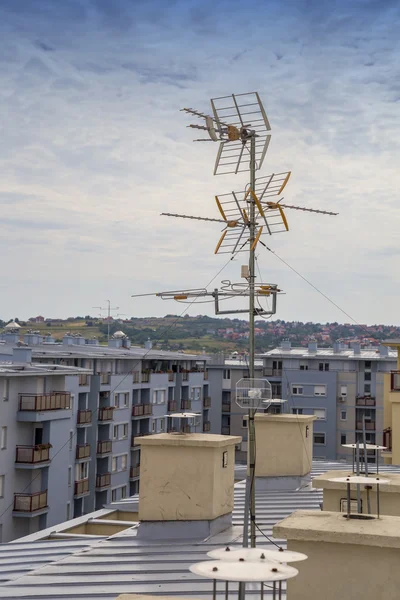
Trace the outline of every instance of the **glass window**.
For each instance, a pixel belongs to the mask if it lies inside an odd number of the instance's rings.
[[[70,430],[69,439],[69,449],[72,449],[73,443],[74,431],[72,430]]]
[[[120,404],[120,395],[119,393],[115,393],[114,396],[114,406],[115,408],[119,408]]]
[[[347,443],[346,440],[346,434],[341,434],[341,443],[342,445]]]
[[[303,409],[301,408],[292,408],[292,414],[302,415],[303,413]]]
[[[71,486],[72,482],[72,466],[69,466],[68,469],[68,486]]]
[[[123,424],[122,429],[123,427],[123,434],[122,436],[124,439],[128,437],[128,424],[126,423],[127,424]]]
[[[366,394],[370,394],[371,392],[371,384],[365,384],[364,387],[364,393]]]
[[[122,486],[124,487],[121,487],[121,499],[123,499],[127,497],[127,490],[126,486]]]
[[[153,390],[152,397],[152,403],[155,404],[157,403],[157,391],[155,390]]]
[[[345,420],[347,420],[347,411],[341,411],[340,418],[340,419],[344,421]]]
[[[372,376],[371,372],[367,372],[367,370],[364,374],[364,380],[367,381],[371,381],[372,377]]]
[[[67,502],[66,507],[66,519],[67,521],[70,520],[70,510],[71,506],[70,502]]]
[[[326,385],[318,385],[314,386],[314,395],[317,396],[326,396]]]
[[[113,489],[112,492],[112,502],[116,502],[118,498],[118,489]]]
[[[248,425],[248,416],[244,416],[242,419],[242,428],[243,428],[247,429]]]
[[[309,368],[308,363],[300,363],[300,370],[308,370]]]
[[[127,466],[127,455],[125,454],[120,457],[120,470],[126,470]]]
[[[231,378],[230,373],[230,369],[224,369],[223,374],[223,379],[228,380]]]
[[[372,365],[371,361],[365,361],[365,369],[370,369],[371,367],[371,363]]]
[[[113,428],[113,438],[114,440],[118,439],[118,425],[114,425]]]
[[[303,395],[303,387],[301,386],[292,386],[292,394],[295,395]]]
[[[8,401],[9,397],[9,383],[10,383],[9,379],[5,379],[3,385],[3,399],[4,401]]]
[[[4,491],[5,475],[0,475],[0,498],[4,497]]]
[[[117,470],[117,459],[116,457],[112,457],[112,472],[116,472]]]
[[[319,445],[325,445],[325,433],[314,433],[314,444]]]
[[[317,418],[317,420],[326,420],[326,409],[314,409],[314,416],[318,417]]]
[[[2,426],[1,429],[0,449],[6,449],[7,447],[7,426]]]

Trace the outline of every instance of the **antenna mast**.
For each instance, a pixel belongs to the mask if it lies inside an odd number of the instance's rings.
[[[107,307],[96,306],[92,308],[100,309],[98,310],[103,311],[107,311],[107,340],[111,339],[110,338],[110,324],[111,312],[114,311],[119,310],[119,307],[111,307],[111,302],[110,300],[106,300],[107,304]]]

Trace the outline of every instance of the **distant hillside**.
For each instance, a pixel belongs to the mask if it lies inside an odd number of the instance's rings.
[[[142,345],[149,337],[160,349],[173,350],[188,350],[200,353],[204,348],[207,353],[223,351],[244,350],[248,347],[248,324],[245,320],[215,318],[201,315],[194,317],[187,316],[181,317],[169,314],[164,317],[132,318],[128,320],[110,320],[110,334],[122,329],[135,345]],[[346,341],[360,340],[363,345],[378,345],[380,340],[400,337],[400,327],[395,326],[377,325],[373,326],[331,323],[316,323],[288,322],[281,320],[258,320],[256,324],[256,351],[266,351],[280,344],[283,339],[288,339],[296,346],[307,345],[310,339],[315,339],[320,346],[330,346],[338,339]],[[107,323],[89,315],[85,317],[72,317],[66,320],[56,319],[47,319],[42,322],[20,322],[22,334],[30,330],[36,330],[44,334],[52,334],[56,339],[60,339],[68,332],[91,338],[96,337],[103,343],[107,342]],[[7,323],[0,321],[0,327]]]

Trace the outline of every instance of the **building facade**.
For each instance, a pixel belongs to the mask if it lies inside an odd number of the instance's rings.
[[[61,345],[34,335],[25,335],[24,346],[15,347],[20,343],[18,333],[5,333],[0,348],[0,358],[3,362],[0,386],[4,390],[0,415],[0,530],[4,542],[100,508],[107,503],[120,500],[138,492],[140,476],[140,447],[136,443],[139,437],[149,434],[183,429],[187,431],[211,431],[211,402],[205,357],[159,351],[148,348],[130,347],[129,340],[123,336],[111,339],[107,348],[80,337],[65,336]],[[169,416],[179,411],[192,411],[198,415],[195,419],[183,421]]]

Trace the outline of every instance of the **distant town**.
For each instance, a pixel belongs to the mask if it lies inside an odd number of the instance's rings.
[[[222,352],[247,351],[249,333],[247,321],[238,319],[222,319],[201,315],[180,317],[169,313],[166,317],[124,318],[112,317],[100,318],[89,315],[72,317],[66,319],[45,317],[40,314],[25,321],[15,317],[14,321],[20,326],[22,334],[31,330],[50,335],[57,340],[61,340],[67,333],[88,338],[96,338],[101,343],[106,343],[109,335],[121,330],[136,345],[143,345],[149,338],[155,347],[164,350],[177,350],[198,353],[205,352],[209,353]],[[311,341],[317,341],[320,347],[330,347],[337,339],[346,344],[357,341],[364,347],[379,345],[380,340],[400,337],[400,327],[393,325],[374,325],[343,323],[319,323],[278,320],[257,320],[255,330],[257,351],[261,352],[269,350],[279,345],[285,339],[290,340],[293,346],[306,346]],[[0,327],[5,327],[9,322],[0,320]]]

